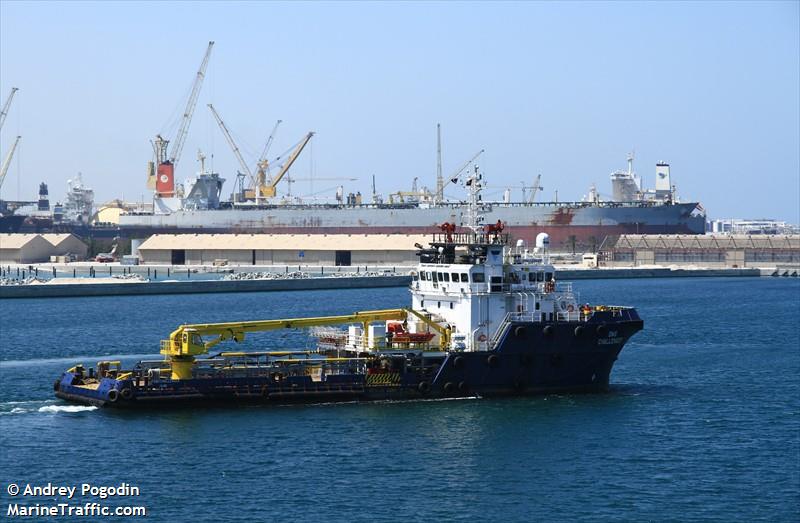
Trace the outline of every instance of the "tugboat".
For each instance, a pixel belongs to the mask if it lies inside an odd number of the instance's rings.
[[[644,326],[634,307],[582,304],[569,282],[559,282],[548,255],[549,238],[540,233],[532,250],[521,240],[511,245],[502,223],[483,225],[485,210],[480,198],[482,177],[477,168],[464,183],[469,189],[469,204],[461,231],[452,223],[442,224],[428,248],[418,244],[420,262],[410,287],[412,302],[410,308],[367,311],[339,316],[182,325],[160,344],[164,359],[139,362],[129,369],[122,369],[119,361],[101,361],[92,369],[79,364],[64,372],[54,385],[56,396],[71,402],[100,406],[153,408],[163,404],[262,403],[393,400],[404,399],[507,396],[567,392],[597,392],[607,390],[612,367],[627,340]],[[308,329],[317,342],[314,350],[247,352],[219,352],[209,356],[210,349],[223,342],[242,342],[247,334],[280,329]]]

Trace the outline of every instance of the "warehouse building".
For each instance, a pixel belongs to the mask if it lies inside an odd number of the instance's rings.
[[[47,234],[40,234],[43,238],[53,245],[53,251],[50,253],[57,256],[72,255],[79,259],[84,259],[88,251],[88,247],[83,241],[73,234],[65,233],[55,234],[57,233],[49,233]]]
[[[38,234],[31,234],[7,233],[5,234],[0,234],[0,263],[7,263],[22,264],[43,262],[48,260],[54,248],[51,243]]]
[[[89,247],[76,236],[68,233],[56,234],[36,234],[10,233],[8,234],[0,234],[0,263],[15,263],[24,264],[46,262],[51,260],[51,256],[58,256],[71,255],[76,259],[84,259]]]
[[[800,264],[800,235],[620,235],[612,245],[603,245],[600,249],[600,257],[601,265],[611,267],[628,267],[648,265],[671,266],[697,266],[715,268],[775,267],[779,265]]]
[[[318,265],[337,266],[376,265],[405,265],[418,263],[415,243],[426,245],[431,237],[427,235],[393,235],[305,234],[283,234],[279,235],[261,234],[159,234],[151,236],[137,248],[142,262],[147,264],[208,265],[226,263],[240,265]]]

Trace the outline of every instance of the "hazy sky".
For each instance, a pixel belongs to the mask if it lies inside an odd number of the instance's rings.
[[[680,198],[702,202],[711,217],[771,217],[800,223],[800,2],[634,3],[278,3],[0,2],[0,101],[4,102],[12,86],[20,88],[2,131],[0,153],[4,158],[16,134],[24,137],[1,194],[4,198],[34,198],[40,181],[48,182],[52,200],[63,199],[67,180],[80,171],[100,202],[116,197],[137,200],[145,194],[146,162],[153,156],[149,140],[160,131],[171,139],[208,41],[216,40],[206,80],[177,172],[179,182],[198,170],[197,149],[212,157],[215,169],[228,179],[223,193],[229,195],[238,165],[205,104],[213,102],[253,163],[276,119],[283,119],[270,156],[281,154],[311,129],[318,133],[293,169],[295,178],[317,177],[317,182],[297,182],[293,193],[331,195],[336,185],[370,194],[371,175],[376,174],[378,191],[409,190],[415,175],[423,186],[435,187],[437,122],[441,122],[445,176],[482,147],[487,150],[479,161],[489,182],[488,195],[500,199],[503,186],[529,185],[540,172],[545,190],[538,199],[579,200],[594,182],[602,194],[611,194],[609,172],[625,166],[626,152],[636,150],[636,170],[652,188],[656,161],[669,161]],[[320,180],[343,177],[359,181]]]

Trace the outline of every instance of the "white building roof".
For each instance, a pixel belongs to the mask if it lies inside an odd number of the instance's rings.
[[[426,246],[430,239],[430,235],[374,234],[228,234],[155,234],[148,239],[138,248],[142,250],[291,250],[330,251],[338,250],[361,251],[381,250],[388,251],[415,251],[415,242]]]
[[[42,241],[41,235],[32,233],[28,234],[22,233],[2,233],[0,236],[0,249],[20,249],[32,242]]]

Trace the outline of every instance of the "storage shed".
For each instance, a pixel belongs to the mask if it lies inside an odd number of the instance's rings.
[[[250,265],[327,265],[331,266],[370,265],[405,265],[417,263],[415,243],[427,244],[431,236],[423,235],[372,234],[367,235],[329,234],[158,234],[152,236],[141,244],[139,251],[143,263],[182,265],[212,265],[215,261],[226,260],[229,264]]]
[[[7,234],[0,234],[0,263],[28,264],[48,261],[53,248],[52,244],[37,234],[5,233]]]
[[[59,234],[53,233],[49,233],[40,235],[54,246],[51,255],[61,256],[69,254],[76,256],[79,259],[84,259],[88,251],[88,246],[75,235],[68,233],[63,233]]]

